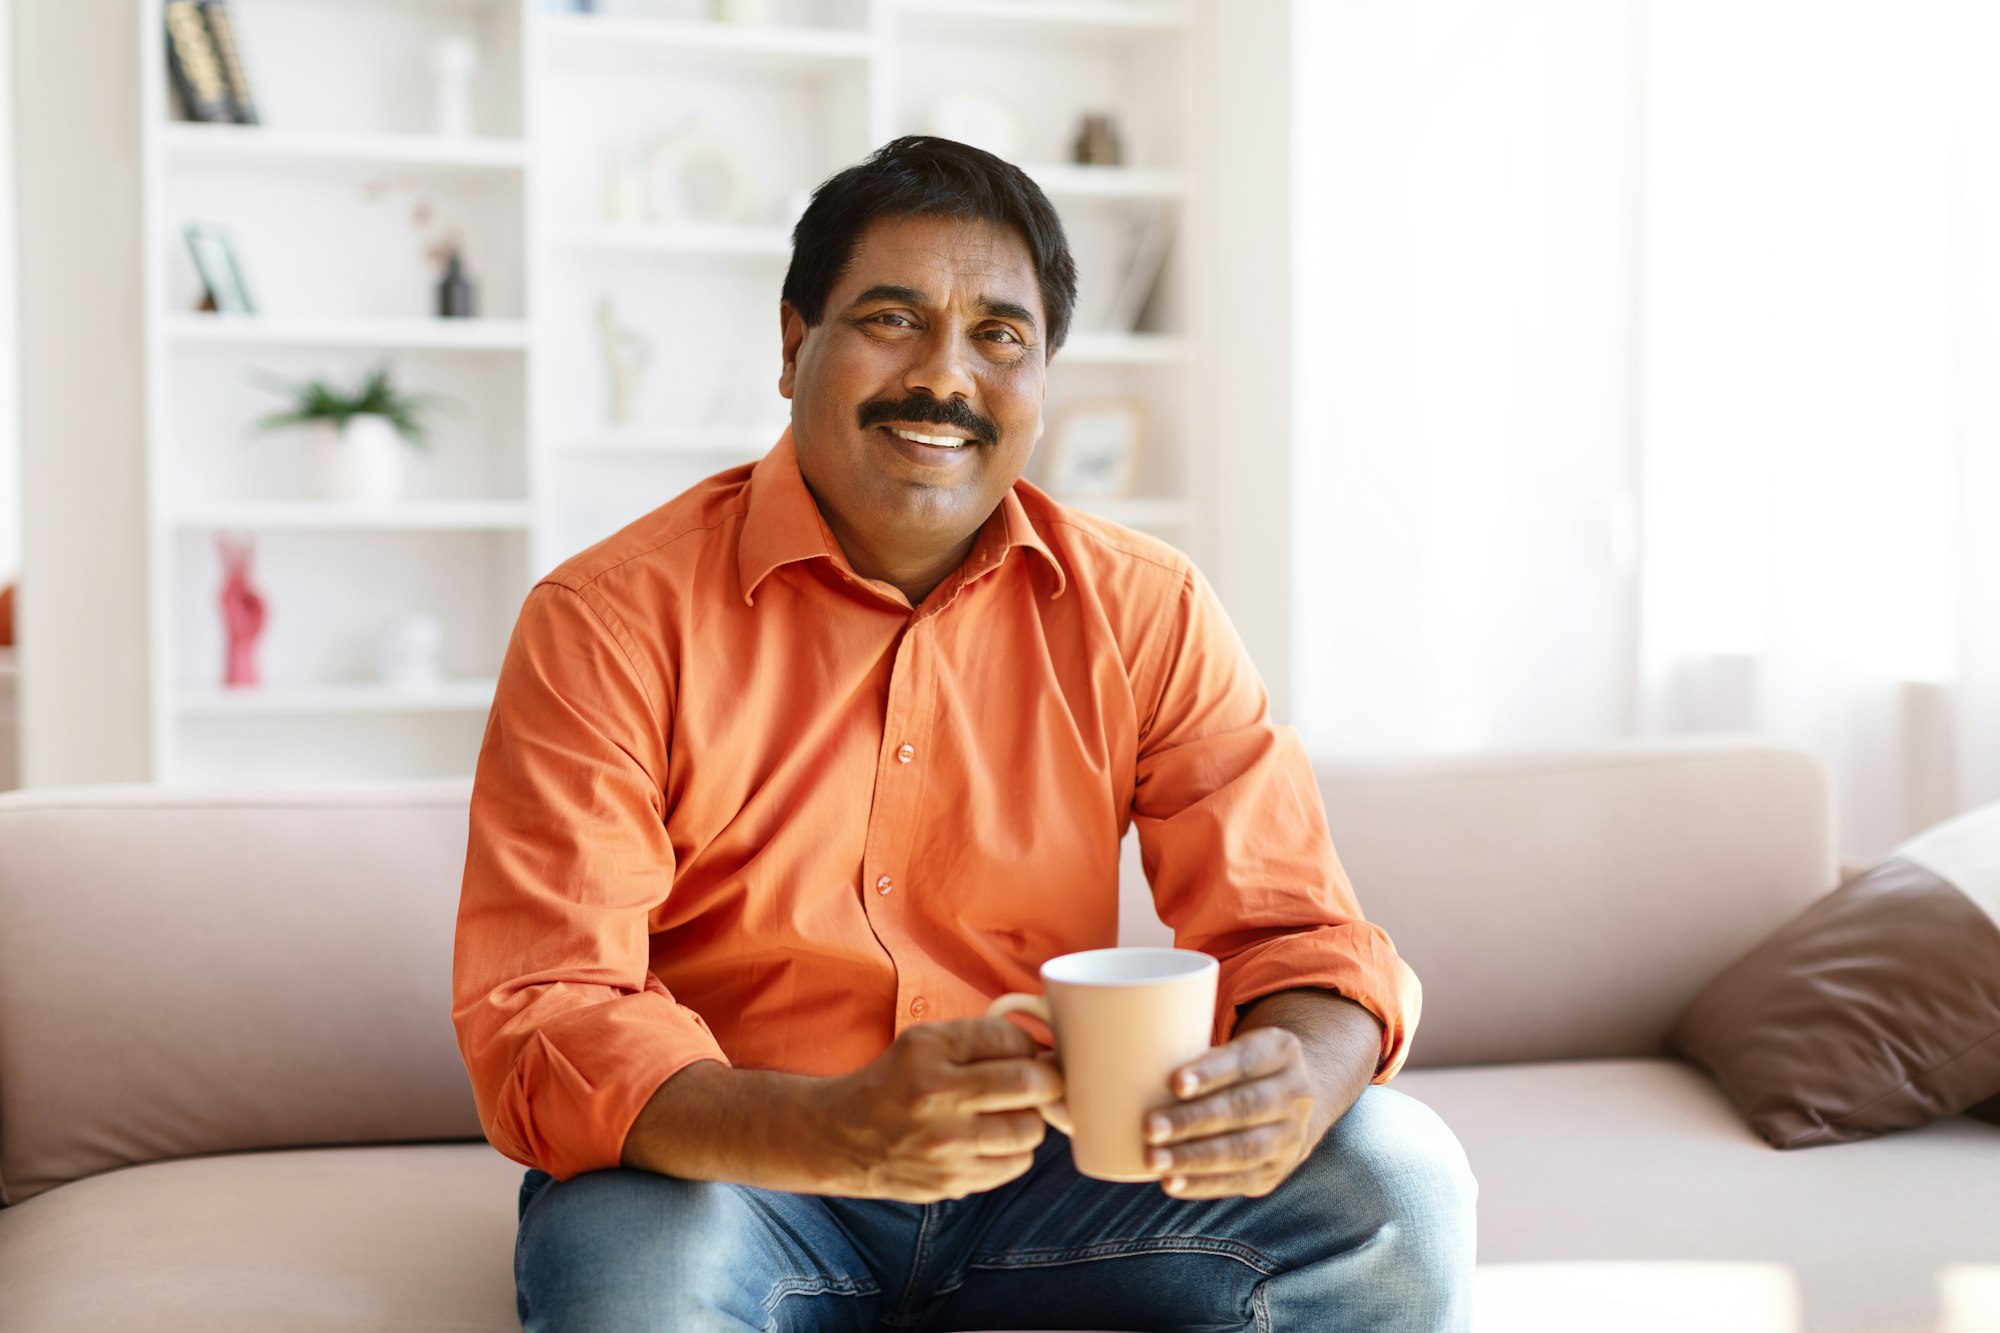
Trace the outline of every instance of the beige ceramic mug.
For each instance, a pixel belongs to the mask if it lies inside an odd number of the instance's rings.
[[[1073,1158],[1080,1173],[1107,1181],[1149,1181],[1160,1177],[1146,1165],[1142,1131],[1145,1114],[1176,1101],[1168,1085],[1171,1072],[1209,1050],[1220,966],[1212,956],[1196,951],[1153,946],[1089,950],[1051,958],[1040,970],[1047,998],[1018,993],[1003,994],[988,1008],[989,1017],[1022,1011],[1041,1018],[1055,1033],[1057,1057],[1064,1073]]]

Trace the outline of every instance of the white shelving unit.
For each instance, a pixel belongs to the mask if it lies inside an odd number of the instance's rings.
[[[1011,152],[1061,209],[1084,276],[1077,323],[1050,370],[1050,429],[1070,402],[1128,395],[1143,402],[1149,425],[1135,494],[1077,506],[1168,538],[1203,558],[1205,459],[1195,427],[1200,364],[1187,342],[1202,284],[1180,230],[1139,331],[1092,322],[1113,276],[1100,260],[1140,217],[1183,214],[1203,191],[1190,123],[1197,0],[779,0],[780,23],[752,27],[707,19],[707,0],[598,0],[599,13],[558,12],[553,0],[234,0],[238,29],[263,125],[190,124],[173,119],[156,0],[133,0],[142,48],[152,754],[158,780],[309,781],[469,773],[506,641],[526,588],[551,566],[719,469],[753,461],[773,443],[789,410],[777,393],[776,305],[798,207],[812,186],[898,133],[929,132],[936,99],[969,87],[1013,101],[1020,137]],[[351,378],[386,359],[409,385],[452,400],[396,505],[338,505],[310,498],[302,440],[251,428],[279,404],[252,376]],[[694,122],[737,149],[740,205],[728,220],[612,220],[611,170]],[[254,580],[270,606],[257,688],[223,689],[218,534],[255,539]],[[258,315],[196,314],[199,285],[181,235],[194,219],[231,228]],[[445,682],[399,690],[377,680],[372,644],[394,616],[434,615],[446,628]],[[436,41],[470,36],[480,52],[474,134],[434,134],[427,60]],[[598,303],[609,299],[613,321],[650,349],[630,421],[609,422]],[[428,313],[436,274],[425,247],[455,230],[480,288],[480,318],[444,321]],[[1077,166],[1066,160],[1083,112],[1114,114],[1129,166]]]

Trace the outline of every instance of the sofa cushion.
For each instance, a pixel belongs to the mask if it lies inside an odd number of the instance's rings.
[[[1458,1136],[1479,1184],[1479,1252],[1474,1324],[1479,1333],[1677,1333],[1696,1328],[1828,1333],[2000,1329],[2000,1128],[1960,1116],[1829,1152],[1776,1152],[1747,1127],[1709,1076],[1678,1059],[1620,1059],[1403,1071],[1389,1085],[1430,1104]]]
[[[0,1325],[28,1333],[270,1333],[356,1333],[363,1329],[440,1333],[519,1333],[511,1265],[522,1167],[481,1143],[218,1154],[122,1168],[64,1185],[0,1213]]]
[[[1938,826],[1895,849],[1887,859],[1820,899],[1718,975],[1694,999],[1669,1031],[1669,1046],[1711,1071],[1752,1128],[1777,1148],[1850,1142],[1959,1113],[2000,1093],[2000,802]]]

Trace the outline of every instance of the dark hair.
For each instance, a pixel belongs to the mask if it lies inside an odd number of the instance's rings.
[[[1058,214],[1040,187],[1020,168],[976,147],[934,136],[910,135],[889,141],[861,162],[830,177],[818,187],[792,232],[793,250],[781,295],[812,327],[820,324],[831,288],[851,262],[862,231],[877,217],[928,215],[995,222],[1013,227],[1027,244],[1037,275],[1045,314],[1047,355],[1052,357],[1065,340],[1076,297],[1076,270]]]

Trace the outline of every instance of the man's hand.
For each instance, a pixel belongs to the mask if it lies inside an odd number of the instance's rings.
[[[1329,1127],[1351,1106],[1373,1074],[1382,1030],[1379,1020],[1356,1003],[1328,992],[1294,991],[1271,996],[1248,1009],[1235,1039],[1174,1072],[1169,1083],[1179,1103],[1149,1115],[1145,1130],[1150,1165],[1164,1174],[1163,1187],[1172,1196],[1187,1199],[1269,1195],[1308,1156]]]
[[[818,1111],[834,1148],[835,1179],[827,1193],[924,1203],[986,1191],[1026,1172],[1045,1133],[1040,1108],[1058,1101],[1063,1091],[1061,1075],[1050,1062],[1036,1058],[1037,1043],[1006,1020],[981,1018],[911,1026],[880,1057],[852,1074],[827,1081]]]

